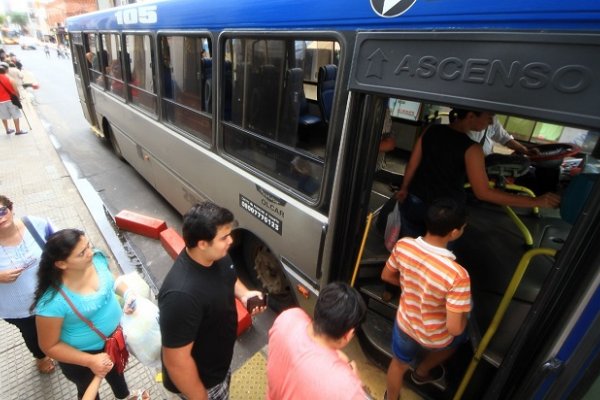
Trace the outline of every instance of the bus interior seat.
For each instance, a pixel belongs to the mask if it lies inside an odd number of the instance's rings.
[[[320,108],[323,121],[327,124],[329,121],[333,103],[335,84],[337,73],[337,66],[334,64],[329,64],[320,67],[318,72],[317,93],[317,100]]]
[[[276,66],[268,64],[260,66],[259,70],[252,74],[251,82],[252,88],[250,91],[251,95],[250,100],[250,110],[248,124],[249,128],[271,138],[275,137],[276,123],[276,118],[272,117],[277,114],[278,92],[278,72]]]
[[[201,59],[201,79],[202,101],[202,110],[208,112],[212,112],[212,59],[206,58]]]
[[[599,174],[581,173],[572,178],[561,198],[560,213],[562,219],[570,224],[574,224],[577,218],[581,212],[594,186],[598,180]]]
[[[303,70],[300,68],[293,68],[287,70],[284,84],[282,110],[280,122],[277,136],[278,142],[291,146],[296,146],[297,138],[297,134],[300,115],[301,97],[303,97]]]

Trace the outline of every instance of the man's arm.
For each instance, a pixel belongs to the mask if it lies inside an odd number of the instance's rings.
[[[262,292],[254,290],[249,290],[238,278],[235,283],[234,289],[235,297],[239,299],[247,309],[247,300],[255,296],[259,296],[262,299],[264,295]],[[266,308],[266,306],[262,306],[260,307],[255,307],[252,311],[253,316],[264,311]]]
[[[163,362],[171,380],[178,389],[189,400],[208,400],[207,392],[201,380],[195,363],[191,353],[193,342],[182,347],[174,348],[162,347],[162,352]]]
[[[535,147],[533,147],[529,148],[523,145],[514,139],[511,139],[503,145],[517,152],[518,153],[527,155],[532,156],[537,155],[541,152]]]

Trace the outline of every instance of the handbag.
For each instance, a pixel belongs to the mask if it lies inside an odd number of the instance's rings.
[[[104,350],[108,355],[114,364],[114,366],[119,374],[123,374],[129,358],[129,353],[126,346],[122,328],[120,324],[111,335],[107,337],[94,326],[93,323],[83,316],[75,307],[71,301],[61,288],[54,287],[61,294],[78,317],[84,322],[98,335],[104,340],[105,344]]]
[[[12,104],[19,108],[20,109],[22,109],[22,105],[20,101],[20,98],[10,90],[0,81],[0,85],[9,93]]]

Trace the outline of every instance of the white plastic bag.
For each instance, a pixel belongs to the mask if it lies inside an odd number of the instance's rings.
[[[147,299],[151,299],[151,291],[149,286],[140,275],[138,272],[134,271],[132,272],[118,276],[115,281],[115,287],[117,287],[121,282],[125,282],[129,288],[133,290],[136,294],[138,298],[142,297]]]
[[[158,307],[149,300],[139,296],[136,300],[136,306],[135,311],[131,314],[123,314],[121,321],[126,344],[130,352],[143,364],[149,367],[159,368],[161,365],[161,337],[158,318],[159,314]]]
[[[396,243],[399,238],[401,226],[400,204],[396,201],[393,211],[388,215],[387,220],[384,237],[385,248],[386,247],[388,251],[392,251]]]

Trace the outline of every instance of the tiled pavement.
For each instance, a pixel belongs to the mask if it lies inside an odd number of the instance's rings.
[[[95,246],[111,252],[72,180],[31,104],[25,103],[24,106],[32,128],[28,134],[19,136],[7,135],[0,128],[0,192],[10,198],[14,203],[15,214],[19,216],[28,215],[42,216],[50,219],[57,228],[76,227],[84,230]],[[42,375],[37,370],[34,359],[27,349],[17,329],[0,319],[0,400],[76,399],[75,385],[65,379],[58,369],[52,375]],[[169,399],[161,384],[155,382],[153,371],[145,367],[133,358],[125,373],[130,389],[147,388],[151,393],[152,399]],[[102,399],[112,399],[112,393],[108,385],[104,382],[100,391]],[[26,121],[21,119],[22,126],[26,126]],[[112,262],[112,267],[117,268],[116,263]]]

